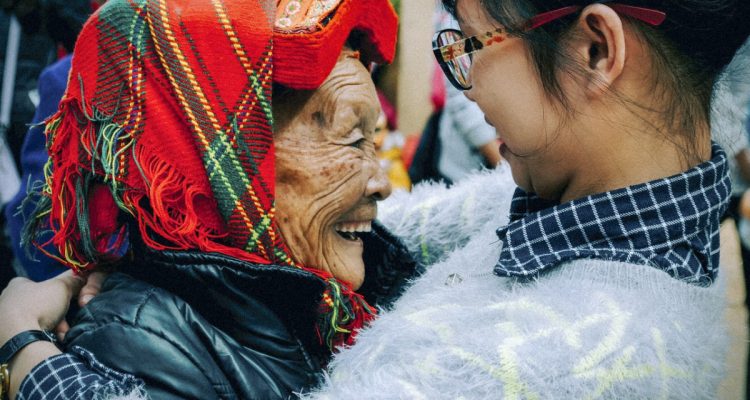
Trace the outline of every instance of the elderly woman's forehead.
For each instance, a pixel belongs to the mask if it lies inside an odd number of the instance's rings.
[[[374,126],[380,111],[380,105],[374,84],[367,70],[358,58],[348,57],[345,49],[333,70],[319,88],[312,91],[305,91],[283,90],[275,88],[272,102],[274,111],[275,130],[279,133],[293,127],[287,124],[298,118],[304,119],[311,117],[319,123],[329,127],[348,125],[359,120],[370,122]]]
[[[330,106],[334,106],[338,103],[354,103],[362,107],[373,107],[372,103],[378,104],[378,101],[375,86],[369,74],[362,64],[357,59],[341,59],[324,83],[316,92],[316,96],[317,100]]]

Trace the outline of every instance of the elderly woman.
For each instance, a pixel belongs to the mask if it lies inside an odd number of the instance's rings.
[[[377,201],[389,196],[390,186],[375,156],[373,136],[379,112],[378,100],[365,64],[390,61],[394,53],[396,16],[388,1],[315,1],[302,8],[297,0],[279,4],[273,29],[267,4],[255,1],[110,1],[86,24],[76,47],[68,89],[57,114],[46,123],[51,161],[47,182],[32,221],[49,223],[64,263],[79,271],[113,264],[118,272],[106,279],[100,295],[81,311],[63,346],[86,361],[92,359],[142,379],[151,398],[284,398],[313,384],[336,347],[352,343],[354,334],[399,292],[402,283],[416,272],[416,266],[400,243],[375,222]],[[71,366],[102,371],[97,362],[79,363],[60,355],[36,367],[20,390],[23,398],[49,387],[45,381]],[[119,377],[120,389],[88,382],[65,390],[71,396],[92,396],[133,391],[133,378],[105,370],[106,377]],[[20,354],[8,366],[14,392],[36,359]],[[3,343],[20,330],[38,328],[39,321],[22,321],[0,337]],[[31,352],[41,336],[21,333],[14,340]]]

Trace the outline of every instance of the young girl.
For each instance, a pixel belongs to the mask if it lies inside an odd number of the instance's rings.
[[[329,398],[361,398],[361,392],[380,398],[551,398],[714,398],[721,378],[727,348],[723,322],[723,286],[719,283],[719,223],[730,193],[726,154],[711,141],[710,114],[714,82],[748,35],[748,4],[743,1],[645,1],[443,0],[445,7],[458,18],[461,30],[444,30],[435,35],[434,53],[451,83],[479,105],[501,141],[500,150],[518,187],[510,200],[506,170],[480,176],[449,190],[420,187],[409,197],[391,197],[380,217],[424,257],[440,260],[406,292],[391,312],[383,315],[358,337],[357,345],[339,354],[331,366],[331,377],[319,395]],[[509,219],[502,204],[510,202]]]

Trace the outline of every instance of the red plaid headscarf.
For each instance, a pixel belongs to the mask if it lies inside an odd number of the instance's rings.
[[[281,237],[274,216],[274,151],[271,110],[272,65],[283,56],[274,55],[274,41],[296,44],[302,52],[309,51],[297,35],[288,41],[284,33],[273,33],[274,3],[262,0],[110,0],[91,17],[81,32],[74,53],[68,87],[58,110],[46,123],[50,160],[46,169],[46,179],[29,231],[41,228],[33,223],[49,225],[54,234],[50,241],[59,249],[61,261],[79,271],[117,258],[126,235],[127,214],[134,219],[145,244],[154,249],[192,249],[221,253],[254,263],[297,266],[315,274],[329,284],[322,301],[318,330],[329,346],[351,342],[352,332],[373,317],[374,311],[357,293],[325,272],[295,263]],[[312,79],[279,81],[292,88],[315,88],[330,72],[347,35],[358,26],[347,19],[362,1],[342,0],[335,17],[348,24],[329,24],[337,31],[321,26],[308,37],[333,34],[344,39],[327,43],[338,51],[322,51],[321,66]],[[379,32],[377,37],[390,35],[390,47],[374,61],[391,61],[396,31]],[[387,0],[377,0],[383,15],[389,16],[395,29],[395,15]],[[284,65],[281,71],[305,71],[308,64]]]

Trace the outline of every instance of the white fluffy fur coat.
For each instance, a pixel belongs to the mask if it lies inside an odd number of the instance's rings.
[[[561,265],[555,271],[529,284],[491,274],[501,246],[493,231],[507,222],[507,212],[514,186],[505,167],[496,171],[479,174],[449,190],[436,186],[419,187],[410,195],[396,195],[382,206],[382,220],[418,254],[432,261],[440,259],[409,289],[392,310],[384,312],[372,326],[360,333],[357,344],[335,356],[324,386],[307,397],[331,399],[513,399],[674,398],[678,399],[713,398],[722,376],[728,338],[722,321],[724,286],[718,283],[707,289],[682,283],[656,268],[615,262],[580,260]]]

